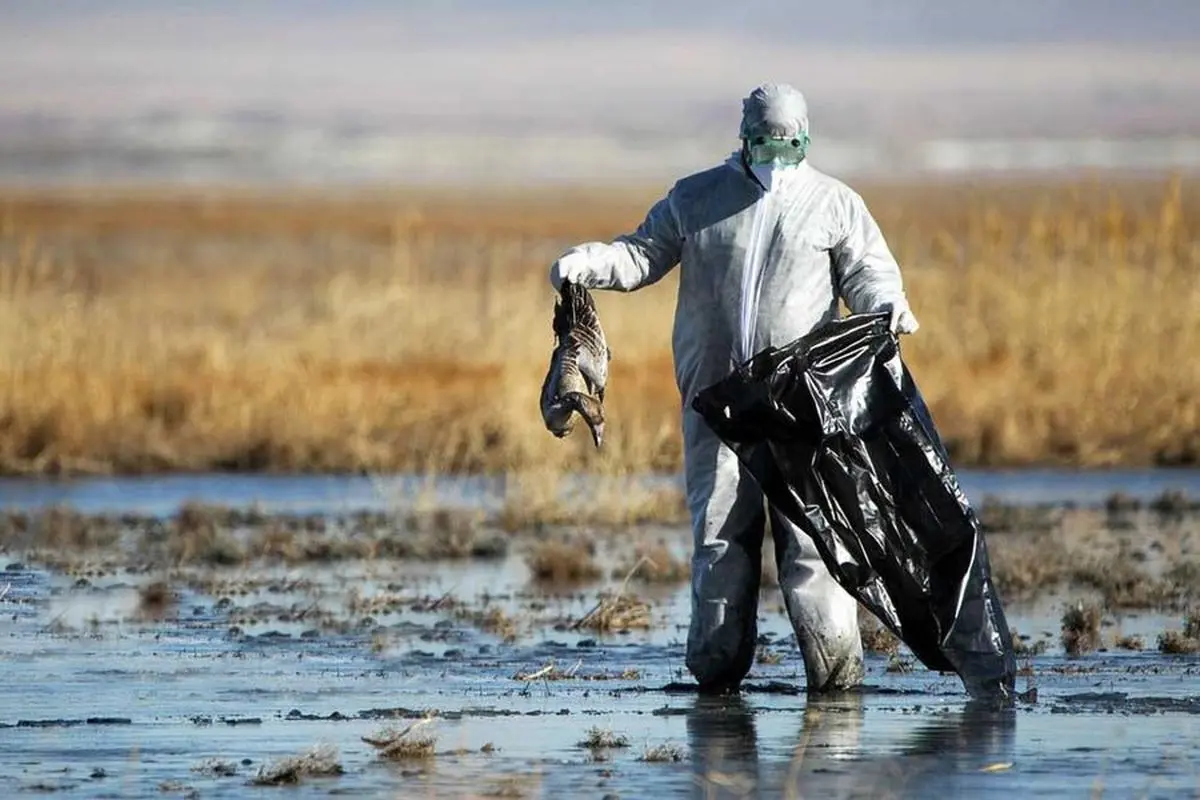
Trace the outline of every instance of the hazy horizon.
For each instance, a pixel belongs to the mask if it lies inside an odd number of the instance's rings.
[[[404,172],[442,159],[451,170],[456,154],[477,145],[510,168],[542,151],[569,148],[573,171],[676,169],[714,158],[733,144],[742,95],[763,79],[792,82],[809,96],[815,153],[867,152],[884,163],[896,152],[1020,139],[1077,141],[1121,155],[1113,142],[1146,141],[1151,162],[1200,162],[1200,3],[1015,0],[1003,6],[974,0],[951,5],[915,0],[878,10],[865,0],[849,0],[796,12],[797,4],[768,0],[727,4],[615,0],[607,4],[521,0],[502,5],[476,0],[390,4],[375,0],[178,4],[118,0],[99,10],[78,0],[53,4],[17,0],[0,9],[0,155],[6,175],[52,167],[69,172],[70,152],[93,144],[89,163],[107,163],[109,150],[148,148],[161,167],[184,145],[236,151],[274,125],[267,148],[354,148],[362,168]],[[468,153],[473,170],[502,168]],[[303,156],[280,170],[305,170]]]

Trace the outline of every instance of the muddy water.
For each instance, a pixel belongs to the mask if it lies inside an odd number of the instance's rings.
[[[176,581],[177,601],[154,617],[137,591],[155,576],[119,571],[82,577],[46,571],[9,554],[0,579],[0,797],[34,794],[67,797],[606,797],[899,797],[903,796],[1196,797],[1200,791],[1200,657],[1114,650],[1068,659],[1057,640],[1063,596],[1008,610],[1013,627],[1047,643],[1017,687],[1038,692],[1009,713],[975,709],[965,702],[957,681],[885,655],[870,655],[867,685],[860,693],[817,701],[803,697],[803,669],[773,591],[765,588],[759,616],[764,655],[739,698],[703,699],[693,694],[683,663],[688,598],[686,585],[636,588],[652,607],[650,629],[606,634],[572,628],[619,579],[559,591],[535,587],[520,556],[484,562],[424,563],[377,561],[323,565],[223,568],[204,581]],[[335,748],[341,773],[282,787],[253,784],[261,769],[319,746]],[[420,731],[436,737],[431,756],[385,760],[362,738],[433,715]],[[1151,647],[1158,633],[1181,623],[1178,614],[1139,613],[1119,618],[1120,633],[1142,635]],[[481,626],[475,613],[497,609],[516,623],[508,639]],[[624,737],[625,747],[594,749],[580,746],[594,726]],[[173,511],[181,493],[147,483],[140,498]],[[281,502],[314,502],[312,493],[298,491]],[[123,491],[109,497],[110,509],[130,501]]]

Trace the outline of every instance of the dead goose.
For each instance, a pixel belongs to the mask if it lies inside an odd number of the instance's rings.
[[[611,351],[608,347],[591,294],[584,286],[563,280],[559,291],[560,297],[556,300],[553,325],[556,342],[541,392],[541,410],[546,427],[557,437],[564,437],[573,430],[575,413],[579,414],[589,427],[596,447],[601,445],[605,424],[603,403]]]

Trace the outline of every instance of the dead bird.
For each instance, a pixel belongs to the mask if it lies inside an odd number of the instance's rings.
[[[603,403],[611,354],[591,294],[584,286],[563,280],[556,300],[553,325],[556,342],[541,392],[541,409],[546,428],[561,439],[573,431],[575,413],[581,416],[589,427],[596,447],[602,444],[605,423]]]

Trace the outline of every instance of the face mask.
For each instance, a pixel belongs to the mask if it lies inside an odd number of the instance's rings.
[[[795,138],[758,136],[743,141],[743,150],[746,163],[751,172],[767,192],[772,190],[778,171],[799,165],[804,159],[809,141],[808,133],[801,133]]]
[[[770,192],[773,187],[774,179],[781,166],[773,163],[767,164],[753,164],[749,165],[749,169],[765,191]]]

